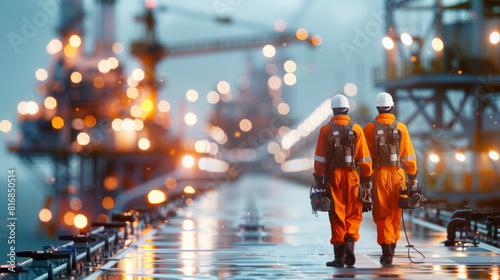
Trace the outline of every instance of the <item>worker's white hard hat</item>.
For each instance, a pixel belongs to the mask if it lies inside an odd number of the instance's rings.
[[[337,108],[346,108],[346,109],[350,108],[348,100],[345,96],[341,95],[337,95],[333,97],[331,101],[331,107],[332,109]]]
[[[393,99],[391,95],[385,92],[380,92],[376,97],[376,99],[374,103],[376,107],[392,107],[394,104]]]

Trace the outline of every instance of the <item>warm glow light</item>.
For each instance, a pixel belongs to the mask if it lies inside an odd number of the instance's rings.
[[[48,53],[52,55],[57,53],[61,51],[62,49],[62,43],[61,41],[57,39],[52,39],[48,44],[46,48]]]
[[[296,64],[295,62],[291,60],[287,60],[284,64],[284,70],[287,72],[295,72],[297,67],[296,68]]]
[[[165,181],[165,186],[169,189],[173,189],[177,186],[177,182],[174,178],[170,177],[168,177]]]
[[[242,131],[247,132],[251,130],[252,128],[252,122],[250,120],[246,119],[242,119],[239,124],[239,126]]]
[[[296,35],[297,39],[302,40],[304,40],[308,38],[308,33],[305,29],[301,28],[296,31]]]
[[[183,166],[187,168],[191,168],[193,167],[195,162],[194,163],[194,158],[190,155],[185,155],[182,160],[182,162]]]
[[[51,110],[57,107],[57,102],[55,98],[50,96],[46,98],[45,98],[44,102],[44,106],[48,109]]]
[[[278,153],[280,149],[280,145],[276,142],[272,141],[274,142],[270,142],[267,146],[267,149],[270,154],[274,154]]]
[[[86,132],[82,132],[78,134],[77,139],[78,144],[82,145],[86,145],[90,143],[90,138],[89,134],[85,133]]]
[[[151,190],[148,194],[148,199],[149,203],[154,204],[158,204],[162,203],[166,201],[166,196],[164,192],[154,189],[156,190]]]
[[[75,225],[74,224],[74,220],[76,215],[73,212],[69,211],[65,213],[63,217],[63,221],[66,225],[71,226]]]
[[[46,208],[42,208],[39,213],[39,217],[40,221],[45,222],[49,222],[52,218],[52,214],[50,210]]]
[[[218,173],[222,173],[228,171],[229,167],[228,163],[222,160],[217,159],[213,158],[204,157],[199,160],[198,165],[199,169],[202,170],[210,172]]]
[[[28,114],[27,113],[26,106],[27,102],[25,101],[21,101],[18,105],[17,107],[19,114],[24,115]]]
[[[110,175],[106,177],[105,176],[104,182],[104,186],[106,190],[110,191],[114,191],[118,186],[118,181],[116,177],[111,175]]]
[[[145,4],[147,8],[152,9],[156,7],[157,5],[157,0],[145,0]]]
[[[39,109],[38,104],[36,102],[32,101],[28,101],[26,104],[26,110],[27,114],[33,115],[37,113]]]
[[[441,51],[444,47],[443,41],[439,38],[435,37],[437,38],[435,38],[431,41],[431,45],[434,50],[437,51]]]
[[[142,115],[142,111],[141,107],[137,105],[133,105],[130,110],[130,114],[134,117],[136,117],[136,118],[141,116]]]
[[[439,155],[438,157],[436,154],[431,154],[429,157],[429,158],[431,161],[436,163],[440,161]]]
[[[134,130],[139,131],[141,131],[144,127],[144,123],[143,121],[139,119],[135,119],[134,122]]]
[[[283,32],[286,28],[286,22],[283,20],[279,19],[275,21],[274,25],[274,29],[279,32]]]
[[[170,108],[170,103],[168,102],[169,101],[163,100],[158,103],[158,109],[160,112],[165,113],[169,112],[171,107]]]
[[[385,49],[390,50],[394,48],[394,44],[393,40],[389,37],[388,38],[387,36],[382,39],[382,43]]]
[[[275,47],[271,45],[267,45],[263,47],[263,52],[264,56],[269,58],[273,57],[276,53]]]
[[[145,78],[145,74],[143,70],[138,68],[137,68],[132,71],[132,75],[133,79],[137,81],[141,81]]]
[[[103,208],[108,209],[108,210],[113,208],[114,206],[114,199],[111,197],[106,197],[102,200],[102,204]]]
[[[110,68],[112,69],[116,69],[119,65],[119,62],[117,58],[113,57],[109,57],[107,60],[108,63]]]
[[[280,88],[281,86],[281,78],[278,76],[271,76],[268,80],[268,85],[270,89],[276,90]]]
[[[183,229],[189,231],[194,229],[194,222],[191,220],[184,220],[182,225]]]
[[[79,214],[74,218],[73,222],[76,228],[82,229],[86,227],[87,225],[87,219],[84,215],[80,214]]]
[[[81,82],[82,80],[82,75],[78,72],[73,72],[70,76],[70,78],[71,82],[77,84]]]
[[[146,138],[141,138],[138,142],[138,146],[141,150],[145,150],[149,149],[150,145],[150,141]]]
[[[101,60],[100,60],[98,64],[98,70],[102,73],[107,73],[109,72],[111,68],[109,63],[108,60],[103,60],[105,59]]]
[[[215,104],[219,102],[220,101],[220,97],[218,93],[214,91],[210,91],[207,95],[207,99],[210,104]]]
[[[458,161],[463,162],[465,161],[465,155],[461,153],[457,153],[456,152],[455,157]]]
[[[131,119],[129,118],[125,118],[122,122],[122,126],[123,130],[128,131],[134,131],[135,129],[135,122]]]
[[[2,120],[0,123],[0,131],[1,131],[5,133],[9,132],[12,128],[12,125],[10,121],[6,120]]]
[[[127,97],[131,99],[134,99],[138,97],[139,96],[139,92],[137,88],[133,87],[129,87],[127,90]]]
[[[347,83],[344,87],[344,91],[347,96],[355,96],[357,93],[357,88],[355,84],[351,83]]]
[[[230,86],[228,82],[224,81],[220,81],[217,85],[217,89],[219,93],[224,94],[226,94],[230,92]]]
[[[283,115],[287,115],[289,113],[290,109],[288,104],[284,103],[280,103],[277,108],[279,114]]]
[[[69,44],[64,47],[64,54],[68,57],[74,57],[77,53],[77,49]]]
[[[489,157],[493,160],[495,160],[495,161],[499,159],[499,155],[498,153],[494,151],[490,151],[489,153]]]
[[[198,98],[198,92],[196,90],[192,89],[191,89],[186,92],[186,99],[191,102],[195,102]]]
[[[123,130],[123,121],[120,119],[117,118],[112,121],[112,129],[116,131],[120,131]]]
[[[195,189],[191,186],[186,186],[184,189],[184,193],[189,194],[193,194],[195,193]]]
[[[80,46],[82,42],[80,37],[77,35],[72,35],[69,39],[69,43],[72,47],[76,48]]]
[[[412,40],[411,34],[410,36],[408,33],[402,33],[400,37],[403,44],[408,45],[406,46],[410,46],[413,42],[413,38]]]
[[[48,74],[46,70],[42,68],[40,68],[36,71],[35,75],[37,80],[40,81],[44,81],[48,78]]]
[[[97,123],[97,121],[95,117],[91,115],[87,115],[84,120],[85,125],[90,128],[95,126]]]
[[[60,128],[64,127],[64,121],[61,117],[57,116],[55,117],[51,120],[51,125],[52,123],[53,128],[58,129],[62,129]]]
[[[82,207],[82,201],[78,198],[74,197],[70,199],[69,204],[71,209],[75,211],[77,211],[81,209]]]
[[[74,118],[76,119],[73,119],[71,124],[73,129],[77,130],[81,130],[85,127],[85,123],[84,123],[83,119],[79,118]]]
[[[105,80],[101,77],[96,77],[95,79],[94,77],[93,83],[94,87],[99,88],[103,88],[105,85]]]
[[[186,124],[191,126],[197,123],[197,116],[193,113],[187,113],[184,118]]]
[[[197,141],[194,146],[196,152],[200,153],[204,153],[207,147],[206,146],[205,142],[203,141]]]
[[[312,36],[311,40],[311,44],[315,46],[318,46],[322,44],[322,39],[319,35],[315,35],[313,36]]]
[[[136,80],[132,77],[134,76],[129,76],[127,79],[127,85],[130,87],[137,87],[139,83],[140,82]]]
[[[491,43],[494,44],[495,44],[499,43],[500,39],[500,35],[499,32],[495,31],[491,33],[489,38]]]
[[[116,54],[121,54],[119,53],[123,52],[123,48],[124,49],[122,44],[118,42],[115,42],[112,47],[113,52]]]
[[[467,159],[466,158],[464,154],[460,153],[456,153],[455,157],[458,161],[463,162]]]
[[[296,84],[297,79],[296,78],[295,74],[291,73],[286,73],[283,78],[285,84],[289,86],[294,86],[292,85]]]
[[[141,103],[141,108],[144,112],[148,113],[149,112],[153,109],[153,105],[154,106],[152,101],[148,99],[144,99]]]

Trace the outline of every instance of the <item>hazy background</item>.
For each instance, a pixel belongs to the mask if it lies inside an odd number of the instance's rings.
[[[335,93],[342,93],[345,83],[355,83],[359,92],[354,98],[358,105],[368,105],[371,118],[376,115],[372,105],[374,97],[379,91],[373,87],[372,72],[375,66],[381,65],[384,53],[380,41],[383,36],[384,24],[380,16],[384,14],[383,1],[349,0],[305,0],[301,1],[279,0],[227,0],[205,1],[197,0],[183,1],[159,0],[157,5],[167,7],[166,11],[157,11],[159,16],[157,32],[160,41],[166,44],[187,41],[201,41],[214,38],[254,36],[275,32],[272,24],[279,18],[287,23],[287,31],[294,33],[298,28],[306,28],[311,36],[316,34],[322,37],[322,45],[314,48],[302,43],[276,49],[279,55],[297,63],[297,83],[289,90],[290,97],[284,97],[290,105],[291,116],[299,121],[308,116],[320,103]],[[17,168],[17,213],[18,221],[16,250],[41,249],[41,244],[51,244],[44,234],[35,234],[39,228],[38,213],[43,206],[44,200],[43,192],[27,174],[29,170],[12,154],[7,151],[7,142],[16,140],[17,122],[17,104],[24,100],[42,101],[43,97],[36,93],[35,71],[40,68],[50,69],[51,57],[46,50],[46,46],[53,38],[57,38],[58,15],[50,16],[47,24],[38,28],[36,34],[25,43],[19,44],[17,53],[7,37],[9,33],[21,34],[25,18],[31,22],[34,14],[43,10],[38,1],[22,0],[3,0],[0,6],[0,120],[10,120],[14,128],[8,133],[1,133],[0,148],[0,170],[4,175],[0,208],[0,262],[5,263],[7,232],[5,227],[7,210],[6,180],[8,168]],[[196,112],[199,119],[198,124],[187,129],[187,137],[199,138],[211,105],[206,101],[206,93],[214,89],[219,80],[227,80],[232,86],[246,72],[248,57],[255,67],[264,68],[268,60],[262,54],[261,47],[246,51],[238,51],[164,59],[158,66],[159,76],[165,80],[159,98],[171,102],[174,119],[174,133],[177,128],[177,107],[184,101],[187,89],[196,89],[200,95],[198,101],[186,104],[186,110]],[[116,41],[122,43],[126,49],[118,57],[127,75],[141,64],[129,54],[130,41],[142,38],[144,27],[133,18],[144,11],[143,0],[118,0],[116,6]],[[84,1],[87,13],[85,18],[84,45],[87,51],[92,51],[96,16],[92,0]],[[219,11],[215,8],[222,3],[229,7],[224,15],[234,19],[234,24],[226,25],[207,20],[184,16],[182,10],[187,9],[215,17]],[[358,31],[375,24],[381,31],[369,34],[367,41],[350,56],[346,56],[341,49],[342,44],[354,45]],[[263,28],[253,28],[243,27],[241,22],[258,22]],[[350,115],[356,118],[356,110]]]

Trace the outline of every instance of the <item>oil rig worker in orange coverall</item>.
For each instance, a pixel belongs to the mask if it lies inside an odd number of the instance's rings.
[[[394,105],[392,97],[390,94],[383,92],[377,95],[375,105],[379,112],[374,121],[365,126],[364,131],[366,139],[373,161],[373,167],[374,173],[372,181],[373,187],[371,194],[373,198],[373,208],[372,215],[377,227],[377,241],[382,249],[382,255],[379,262],[383,265],[388,265],[392,264],[396,244],[400,237],[400,229],[402,210],[398,205],[399,197],[399,189],[405,190],[405,184],[406,178],[404,169],[399,167],[402,158],[409,179],[408,188],[412,188],[417,185],[417,162],[415,153],[407,128],[403,123],[396,121],[395,116],[390,113]],[[399,153],[393,151],[393,154],[390,163],[382,158],[382,154],[389,154],[392,152],[382,152],[385,150],[375,147],[380,144],[380,140],[376,142],[376,134],[383,134],[383,129],[389,127],[394,128],[399,135],[397,139],[400,139],[399,146]],[[378,150],[380,155],[376,154]]]
[[[354,242],[358,241],[360,224],[363,218],[364,204],[359,197],[359,189],[360,181],[355,162],[358,162],[361,170],[363,182],[370,182],[372,173],[370,153],[361,127],[353,122],[347,114],[349,107],[348,99],[342,95],[337,95],[332,98],[331,105],[334,115],[329,123],[321,127],[314,158],[314,176],[315,180],[314,187],[323,188],[330,188],[333,200],[333,210],[328,211],[331,228],[331,237],[330,242],[334,248],[334,260],[326,263],[327,266],[342,267],[346,265],[352,266],[355,262],[354,247]],[[343,147],[351,151],[349,155],[340,155],[340,163],[335,160],[335,166],[331,168],[333,150],[331,137],[336,134],[331,132],[338,128],[348,131],[346,135],[350,135],[352,142],[349,147]],[[348,165],[342,162],[349,162]]]

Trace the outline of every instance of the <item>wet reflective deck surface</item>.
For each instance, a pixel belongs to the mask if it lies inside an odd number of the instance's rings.
[[[393,279],[500,279],[500,250],[482,244],[478,247],[445,247],[440,243],[446,239],[446,229],[420,223],[412,223],[407,215],[406,226],[410,242],[425,255],[425,259],[412,250],[412,259],[423,263],[414,264],[409,261],[403,230],[392,267],[383,267],[379,264],[380,248],[376,242],[376,229],[370,213],[366,213],[361,227],[361,238],[356,244],[356,267],[338,268],[326,267],[325,263],[333,259],[333,249],[329,243],[330,233],[328,218],[323,212],[317,218],[311,212],[309,201],[309,188],[281,179],[263,175],[249,175],[219,190],[201,195],[191,206],[179,211],[177,216],[159,228],[149,231],[137,242],[88,278],[93,279],[284,279],[307,279],[340,278],[368,279],[372,278]]]

